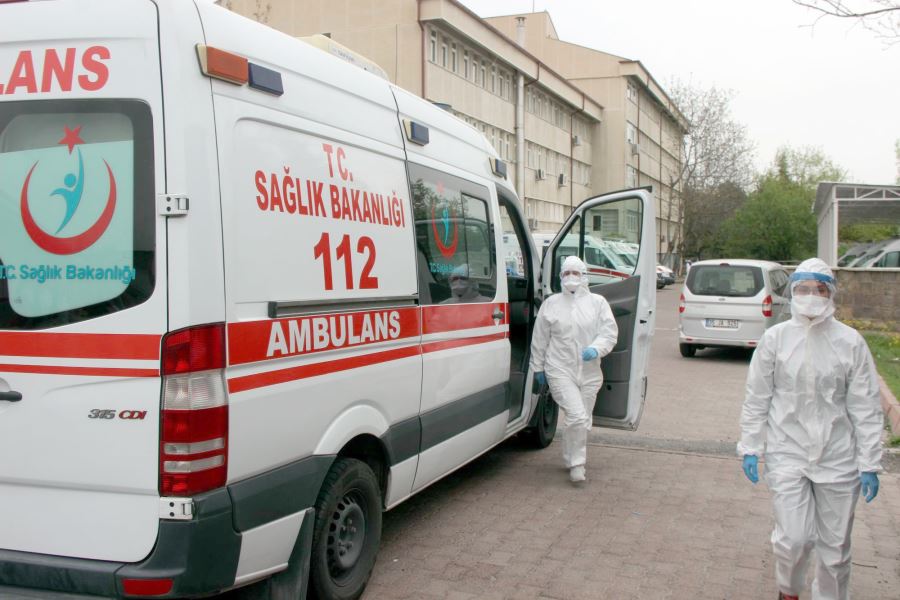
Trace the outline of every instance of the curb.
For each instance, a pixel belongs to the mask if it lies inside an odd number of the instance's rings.
[[[882,407],[887,418],[894,436],[900,436],[900,403],[893,395],[883,378],[879,375],[879,382],[881,394]]]

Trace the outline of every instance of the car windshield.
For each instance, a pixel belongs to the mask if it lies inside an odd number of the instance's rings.
[[[746,265],[715,264],[717,265],[702,265],[694,266],[690,269],[686,284],[689,291],[696,295],[710,295],[732,297],[753,297],[764,287],[761,267]]]

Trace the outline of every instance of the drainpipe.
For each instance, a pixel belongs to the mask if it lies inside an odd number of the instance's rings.
[[[569,157],[570,161],[569,176],[570,198],[570,215],[574,210],[574,182],[573,178],[574,170],[574,118],[576,114],[584,113],[585,99],[585,95],[582,93],[581,102],[582,107],[570,113],[570,129],[569,133],[570,141],[570,148]]]
[[[524,211],[525,207],[525,146],[524,123],[524,74],[519,70],[517,74],[517,92],[515,110],[516,161],[516,190],[522,200]],[[525,17],[517,17],[517,44],[524,49],[525,43]]]
[[[422,47],[421,45],[422,54],[420,79],[421,83],[421,92],[420,97],[426,100],[426,63],[428,59],[428,37],[426,28],[421,21],[421,0],[417,0],[417,22],[421,31]]]

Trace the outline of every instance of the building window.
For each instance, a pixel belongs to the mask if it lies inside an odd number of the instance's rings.
[[[452,72],[456,73],[458,69],[457,62],[457,47],[454,42],[451,46],[451,63],[450,67]]]
[[[480,78],[479,85],[484,86],[486,85],[486,68],[484,63],[483,60],[480,66]]]
[[[630,143],[637,143],[638,136],[637,135],[637,130],[635,126],[630,122],[626,122],[626,141]]]
[[[441,66],[446,68],[448,64],[448,48],[446,42],[442,41],[441,48]]]
[[[506,98],[506,93],[507,89],[505,76],[504,76],[501,72],[499,81],[500,83],[500,95],[502,98]]]
[[[496,67],[492,65],[490,72],[490,93],[496,93]]]
[[[629,82],[627,85],[626,94],[626,98],[636,103],[637,99],[637,88],[633,83]]]
[[[640,214],[638,211],[628,210],[626,214],[626,224],[628,232],[637,232],[639,229],[639,222]]]
[[[436,52],[437,54],[437,35],[435,31],[431,31],[430,37],[429,52],[431,62],[436,63],[437,59]]]
[[[470,79],[469,78],[469,53],[466,49],[463,54],[463,75],[466,80]]]
[[[626,164],[626,171],[625,186],[628,188],[632,188],[637,187],[637,173],[634,167]]]

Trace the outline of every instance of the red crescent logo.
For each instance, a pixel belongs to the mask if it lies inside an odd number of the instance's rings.
[[[441,241],[441,236],[437,228],[437,223],[434,212],[435,208],[434,203],[432,203],[431,211],[432,215],[432,227],[434,235],[434,240],[440,252],[444,257],[449,258],[453,257],[456,252],[458,244],[458,227],[455,219],[453,222],[453,235],[451,243],[448,245],[444,245]]]
[[[89,228],[81,234],[71,237],[63,238],[50,235],[41,229],[34,220],[29,210],[27,192],[31,176],[38,163],[34,164],[28,173],[21,192],[20,208],[24,227],[31,239],[43,250],[50,253],[60,255],[69,255],[79,253],[94,244],[104,233],[110,224],[115,210],[116,200],[116,182],[108,163],[104,160],[109,175],[109,195],[105,208],[97,221]]]

